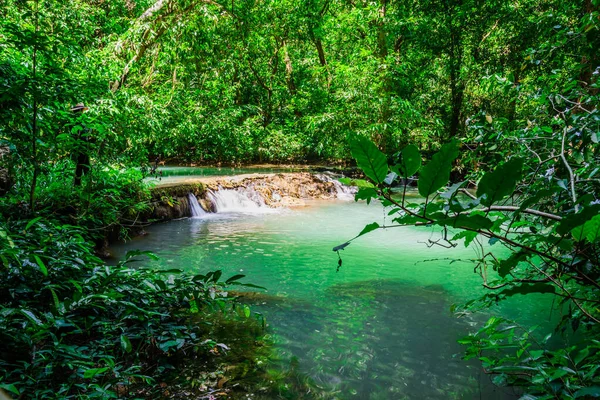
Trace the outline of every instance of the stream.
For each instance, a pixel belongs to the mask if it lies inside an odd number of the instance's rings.
[[[277,356],[271,367],[284,370],[297,366],[300,372],[330,396],[342,399],[510,399],[519,397],[510,389],[495,387],[477,363],[461,361],[462,348],[456,343],[457,339],[476,329],[489,315],[457,318],[449,312],[452,304],[464,302],[484,293],[480,280],[467,260],[474,258],[474,250],[460,245],[453,249],[426,246],[425,242],[434,235],[433,228],[409,227],[377,230],[354,241],[340,253],[343,263],[337,272],[338,257],[332,248],[352,238],[369,222],[391,222],[381,205],[338,201],[311,201],[308,206],[291,210],[256,208],[224,208],[217,213],[150,226],[146,236],[113,247],[114,256],[122,259],[128,250],[151,250],[160,257],[160,261],[148,261],[146,265],[161,268],[180,268],[191,273],[202,273],[222,268],[224,278],[237,274],[246,274],[244,281],[266,287],[268,291],[252,300],[252,310],[263,314],[275,339]],[[491,311],[508,317],[517,318],[524,325],[548,321],[550,299],[517,296]]]

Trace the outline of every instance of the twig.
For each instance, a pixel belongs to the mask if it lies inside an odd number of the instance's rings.
[[[572,169],[566,159],[565,154],[565,141],[567,133],[567,126],[563,130],[563,135],[562,139],[561,152],[560,156],[563,162],[569,173],[571,188],[571,194],[574,205],[575,203],[575,208],[576,212],[579,211],[579,205],[576,205],[577,201],[575,189],[575,180],[574,175]]]

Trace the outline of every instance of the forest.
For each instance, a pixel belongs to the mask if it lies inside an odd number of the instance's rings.
[[[572,399],[600,398],[600,0],[0,0],[0,399],[176,398],[353,399]],[[351,192],[354,202],[331,201],[275,214],[275,205],[296,206],[308,196],[321,200],[337,196]],[[446,344],[411,348],[397,333]],[[169,247],[178,226],[197,241],[178,235],[183,259]],[[269,176],[246,180],[242,189],[231,176],[256,171]],[[439,311],[421,310],[428,324],[411,314],[427,303]],[[241,193],[244,210],[224,210]],[[428,337],[430,330],[448,333],[443,339]],[[185,167],[198,179],[183,178]],[[436,362],[456,371],[436,370]]]

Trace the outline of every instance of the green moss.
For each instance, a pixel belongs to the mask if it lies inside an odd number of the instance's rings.
[[[187,196],[188,193],[192,193],[196,195],[203,195],[206,191],[206,186],[202,183],[193,183],[179,184],[171,186],[164,186],[156,187],[151,189],[151,195],[153,200],[157,201],[164,197],[182,197]]]

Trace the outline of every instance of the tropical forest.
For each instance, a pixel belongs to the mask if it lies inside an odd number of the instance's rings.
[[[375,400],[468,399],[499,400],[600,399],[600,0],[0,0],[0,400],[35,399],[337,399]]]

